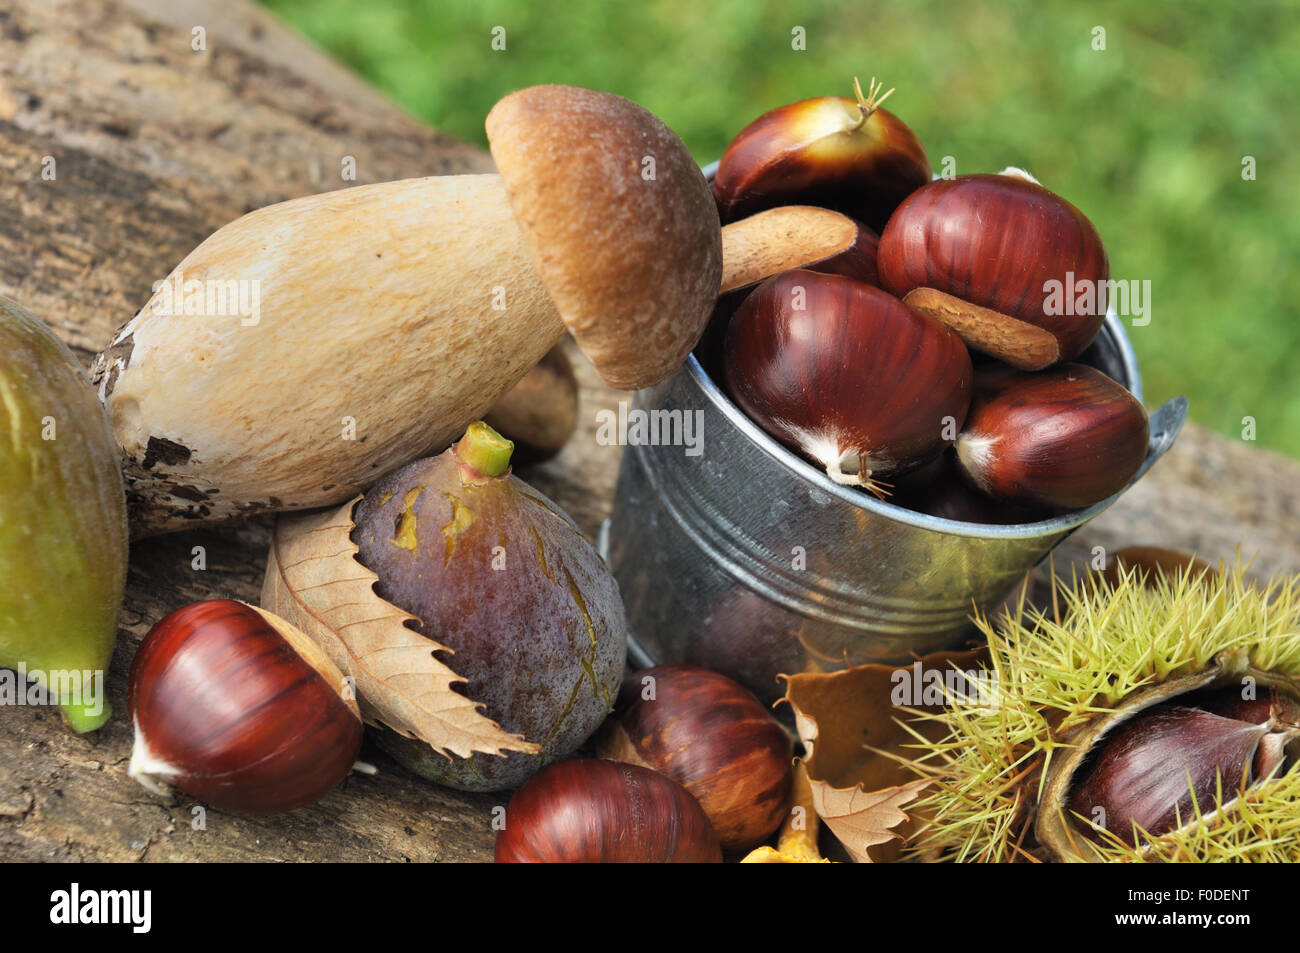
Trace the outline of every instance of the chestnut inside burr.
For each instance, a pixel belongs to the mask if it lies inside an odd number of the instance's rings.
[[[1236,682],[1185,693],[1144,709],[1112,727],[1097,740],[1071,779],[1067,805],[1080,825],[1103,829],[1112,836],[1131,841],[1137,833],[1157,837],[1188,827],[1213,814],[1217,802],[1227,809],[1238,798],[1295,766],[1300,755],[1300,700],[1274,687],[1246,688]]]

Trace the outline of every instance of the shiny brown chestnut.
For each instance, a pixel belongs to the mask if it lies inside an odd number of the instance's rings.
[[[978,376],[969,416],[955,446],[960,471],[973,486],[994,498],[1023,506],[1075,509],[1098,503],[1124,488],[1141,467],[1148,449],[1149,428],[1146,410],[1129,391],[1096,369],[1068,363],[1037,374],[998,370],[995,377]]]
[[[772,436],[821,465],[832,480],[883,495],[882,478],[907,471],[934,458],[955,438],[969,407],[972,369],[969,353],[958,337],[941,324],[909,308],[882,290],[845,277],[795,270],[769,279],[752,292],[729,322],[723,349],[724,378],[728,391],[739,406]]]
[[[714,195],[724,224],[774,206],[796,204],[821,206],[843,212],[879,232],[903,199],[930,179],[931,164],[915,133],[895,115],[880,107],[889,94],[873,82],[866,96],[855,78],[855,98],[828,96],[799,101],[768,112],[743,129],[725,150],[714,179]]]
[[[149,631],[133,660],[128,683],[128,704],[136,733],[128,773],[150,791],[165,795],[170,785],[218,809],[256,815],[282,813],[313,803],[335,788],[350,771],[360,750],[364,726],[345,677],[306,635],[274,615],[233,600],[212,600],[192,604],[170,613]]]
[[[532,777],[515,793],[507,805],[504,825],[497,834],[494,859],[499,863],[559,863],[608,862],[620,863],[721,862],[718,838],[697,800],[676,781],[642,766],[604,760],[584,759],[555,763]]]
[[[1300,723],[1300,701],[1284,694],[1271,686],[1256,686],[1254,692],[1245,698],[1239,686],[1233,685],[1226,688],[1213,688],[1187,694],[1181,701],[1188,706],[1198,708],[1223,717],[1262,725],[1275,717],[1279,723],[1295,725]]]
[[[1097,335],[1106,314],[1101,298],[1110,274],[1106,252],[1096,229],[1080,210],[1015,169],[1000,175],[979,174],[933,181],[911,194],[898,208],[881,234],[878,262],[883,288],[902,298],[917,288],[928,288],[1050,332],[1058,340],[1059,360],[1067,361],[1080,354]]]
[[[578,411],[578,386],[572,365],[561,346],[556,345],[491,410],[484,419],[485,423],[515,443],[512,465],[524,466],[542,462],[552,458],[562,450],[575,429]]]
[[[1132,839],[1136,828],[1156,837],[1194,821],[1197,809],[1208,813],[1221,790],[1225,804],[1248,787],[1273,774],[1286,763],[1285,746],[1300,730],[1284,719],[1277,705],[1264,698],[1242,703],[1238,687],[1202,696],[1209,705],[1226,702],[1223,715],[1196,705],[1196,695],[1150,708],[1121,723],[1101,739],[1072,782],[1068,803],[1071,811],[1122,838]]]
[[[778,828],[787,815],[793,779],[791,739],[754,695],[726,676],[693,665],[676,664],[651,668],[629,675],[624,682],[612,720],[600,738],[600,755],[649,767],[676,780],[695,796],[711,821],[725,850],[751,849]]]
[[[1028,507],[994,499],[972,488],[960,474],[954,452],[949,448],[938,458],[898,480],[889,499],[890,503],[938,518],[962,522],[990,525],[1013,525],[1031,523],[1050,518],[1053,513],[1051,509]]]

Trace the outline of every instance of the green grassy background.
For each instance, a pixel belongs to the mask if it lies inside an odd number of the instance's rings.
[[[1295,155],[1300,142],[1300,4],[1291,2],[1230,4],[1219,2],[958,3],[917,0],[891,3],[761,0],[567,0],[563,2],[484,0],[268,0],[266,5],[429,122],[466,140],[484,144],[483,117],[500,95],[522,86],[555,81],[610,90],[636,100],[664,118],[703,163],[719,156],[732,135],[766,109],[803,97],[849,93],[852,75],[877,76],[898,89],[887,105],[916,130],[935,164],[953,155],[958,173],[1022,166],[1089,214],[1106,242],[1114,277],[1152,281],[1151,323],[1129,331],[1142,365],[1148,404],[1186,393],[1195,419],[1240,440],[1245,416],[1255,418],[1257,443],[1300,458],[1300,321],[1300,192]],[[507,51],[491,50],[491,30],[505,26]],[[807,51],[791,50],[794,26],[805,27]],[[1242,180],[1243,156],[1256,158],[1256,181]],[[1106,51],[1091,48],[1096,26],[1106,30]]]

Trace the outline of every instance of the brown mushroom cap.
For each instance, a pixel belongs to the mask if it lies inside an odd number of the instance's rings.
[[[680,139],[652,113],[620,96],[577,87],[550,85],[522,89],[499,100],[485,120],[490,147],[532,260],[561,317],[604,380],[613,387],[631,390],[657,383],[681,365],[701,335],[717,296],[721,275],[721,236],[716,206],[703,175]]]

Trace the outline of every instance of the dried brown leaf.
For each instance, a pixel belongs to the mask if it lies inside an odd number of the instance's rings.
[[[912,712],[893,704],[892,695],[897,673],[913,666],[864,665],[832,673],[804,673],[788,676],[785,700],[794,708],[797,729],[806,751],[805,761],[817,813],[854,859],[863,862],[895,860],[912,823],[901,807],[916,798],[932,779],[919,776],[898,760],[915,753],[908,746],[915,742],[914,731],[925,735],[934,729],[923,715],[931,706],[916,704]],[[923,672],[977,668],[984,650],[934,653],[919,660]]]
[[[350,539],[356,498],[336,510],[304,515],[281,515],[273,535],[261,600],[262,606],[294,624],[314,640],[343,672],[353,677],[362,714],[368,723],[384,725],[405,736],[420,739],[441,753],[467,757],[474,753],[539,752],[540,746],[505,731],[483,713],[479,705],[452,687],[465,681],[434,654],[452,651],[404,625],[414,617],[379,597],[372,589],[378,576],[355,559],[358,548]]]
[[[901,838],[894,829],[909,819],[900,807],[913,800],[931,781],[923,777],[906,784],[875,791],[864,791],[861,785],[850,788],[836,788],[821,782],[811,782],[813,802],[818,814],[857,862],[872,862],[868,848]]]

